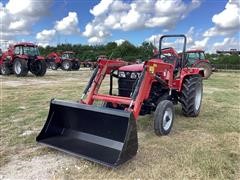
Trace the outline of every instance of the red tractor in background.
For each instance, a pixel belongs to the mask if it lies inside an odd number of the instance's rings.
[[[186,51],[186,66],[189,67],[195,67],[200,68],[204,70],[204,79],[208,79],[211,76],[213,67],[212,66],[209,60],[206,59],[205,54],[203,50],[190,50]],[[180,53],[177,55],[180,57],[183,55]]]
[[[212,66],[209,60],[207,60],[205,54],[203,50],[189,50],[185,53],[187,53],[187,61],[189,66],[194,67],[203,68],[204,70],[204,79],[208,79],[211,76],[213,67]]]
[[[209,61],[209,60],[206,59],[205,54],[203,50],[190,50],[186,51],[186,64],[184,64],[188,67],[193,67],[202,68],[204,71],[204,79],[208,79],[211,76],[213,67],[212,66]],[[162,58],[164,58],[168,57],[168,59],[170,58],[174,59],[175,58],[181,58],[183,54],[179,53],[172,48],[165,48],[163,49],[162,50],[162,55],[166,56]],[[154,49],[154,57],[157,57],[158,55],[158,50],[156,49]]]
[[[97,62],[86,60],[87,61],[83,61],[81,64],[84,66],[82,67],[94,69],[97,65]]]
[[[206,58],[205,54],[203,50],[190,50],[186,51],[187,66],[192,67],[196,67],[205,69],[204,70],[204,79],[208,79],[211,76],[213,67],[212,66],[210,62]]]
[[[48,65],[51,69],[56,70],[60,67],[61,69],[66,71],[75,70],[79,70],[80,66],[80,62],[79,59],[75,58],[75,53],[72,51],[66,51],[62,53],[53,52],[48,55],[47,54],[46,61]]]
[[[47,66],[45,60],[40,54],[38,48],[38,46],[32,43],[27,43],[21,42],[23,43],[18,43],[14,45],[10,45],[7,51],[2,53],[2,55],[0,61],[0,71],[2,75],[8,75],[13,73],[17,76],[26,76],[28,73],[28,71],[37,76],[44,76],[46,72]]]
[[[96,68],[97,64],[98,63],[96,62],[101,59],[104,60],[102,59],[108,60],[107,56],[105,55],[101,55],[97,57],[97,61],[94,61],[87,60],[83,62],[82,63],[83,67],[87,67],[92,69]],[[116,60],[118,60],[117,58]]]
[[[136,125],[139,115],[148,114],[154,112],[154,130],[156,135],[168,135],[172,128],[175,116],[174,105],[180,103],[182,107],[182,114],[188,117],[195,117],[199,115],[201,106],[203,92],[202,79],[204,72],[198,68],[186,67],[186,37],[183,35],[165,35],[160,38],[159,47],[160,51],[157,57],[144,62],[144,64],[127,65],[125,61],[118,60],[100,59],[79,101],[65,101],[54,99],[51,100],[49,113],[46,122],[36,140],[41,143],[53,148],[103,164],[111,167],[115,167],[125,162],[133,157],[137,154],[138,146],[137,129]],[[180,38],[184,39],[183,51],[181,59],[175,56],[167,56],[162,53],[162,45],[163,39],[168,37]],[[99,92],[100,87],[103,81],[106,77],[110,77],[110,82],[108,94],[103,94]],[[113,82],[114,79],[118,81],[118,88],[112,87],[117,84]],[[169,50],[173,50],[173,48],[165,48],[165,51]]]

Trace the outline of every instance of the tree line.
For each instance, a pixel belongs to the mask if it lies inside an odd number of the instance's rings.
[[[101,45],[95,46],[91,45],[73,44],[62,44],[58,45],[55,47],[50,46],[46,46],[45,48],[40,46],[39,48],[41,55],[46,56],[50,53],[53,52],[57,52],[72,51],[76,53],[76,57],[83,61],[96,61],[98,56],[102,55],[106,55],[109,58],[121,58],[127,61],[136,61],[137,59],[146,60],[152,57],[153,55],[153,51],[154,47],[152,43],[147,42],[143,42],[140,46],[136,46],[127,41],[125,41],[120,45],[116,45],[118,44],[114,42],[110,42],[105,45]]]
[[[222,64],[229,65],[227,64],[232,65],[240,65],[240,56],[237,54],[232,54],[228,55],[224,54],[206,54],[206,58],[213,64]]]
[[[76,53],[76,57],[80,59],[82,61],[96,61],[99,56],[101,55],[105,55],[109,58],[112,59],[117,58],[121,58],[127,61],[135,61],[139,59],[143,61],[150,59],[153,55],[154,45],[150,42],[143,42],[140,46],[136,46],[132,44],[128,41],[124,41],[121,45],[116,45],[118,44],[114,42],[110,42],[104,45],[93,46],[93,45],[71,44],[60,44],[54,47],[52,46],[46,46],[45,48],[40,46],[39,48],[41,55],[46,56],[50,53],[52,52],[56,52],[73,51]],[[215,54],[206,54],[207,59],[213,64],[240,64],[240,57],[236,54],[229,55],[219,54],[221,55]]]

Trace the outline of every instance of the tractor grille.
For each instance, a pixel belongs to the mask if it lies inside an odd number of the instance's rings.
[[[134,84],[136,80],[136,79],[120,78],[118,80],[118,89],[119,93],[118,91],[119,96],[130,97],[131,92],[132,92]]]

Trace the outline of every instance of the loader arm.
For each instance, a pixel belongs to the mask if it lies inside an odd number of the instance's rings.
[[[80,103],[81,102],[85,104],[92,105],[95,99],[98,100],[105,100],[103,96],[103,99],[102,99],[100,94],[98,94],[98,91],[106,74],[110,74],[112,71],[117,69],[122,66],[126,65],[126,62],[122,61],[108,60],[102,60],[102,59],[98,61],[98,66],[96,74],[96,76],[93,72],[93,76],[90,80],[93,78],[92,82],[88,82],[90,86],[85,89],[84,95],[87,94],[87,97],[85,101],[81,99]],[[88,90],[88,95],[87,93]],[[106,95],[105,97],[107,97]]]
[[[157,81],[158,82],[163,86],[165,86],[171,89],[173,88],[172,86],[173,78],[172,73],[173,75],[173,70],[174,68],[172,64],[165,63],[161,61],[158,60],[160,59],[154,59],[147,61],[144,66],[145,66],[144,70],[142,73],[144,76],[142,80],[141,85],[138,91],[138,94],[135,100],[134,99],[134,104],[133,113],[136,120],[137,120],[143,103],[143,101],[148,99],[149,97],[152,85],[152,83]]]
[[[134,116],[135,120],[137,120],[144,100],[148,99],[150,94],[151,88],[153,82],[158,81],[162,84],[167,86],[171,88],[172,86],[173,76],[171,76],[173,73],[173,65],[158,60],[160,59],[154,59],[146,62],[144,66],[144,70],[142,71],[141,75],[136,84],[135,88],[130,97],[126,97],[110,95],[100,94],[99,95],[98,91],[103,80],[106,75],[111,73],[112,71],[117,69],[126,64],[121,61],[117,62],[119,61],[100,60],[98,65],[99,69],[97,70],[96,77],[93,72],[94,77],[88,92],[86,100],[80,101],[85,104],[92,105],[95,100],[100,100],[105,102],[109,102],[120,105],[124,104],[129,106],[129,108],[126,108],[125,111],[132,112]]]

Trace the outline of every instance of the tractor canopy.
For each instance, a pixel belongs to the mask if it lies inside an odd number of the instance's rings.
[[[72,51],[66,51],[62,53],[61,58],[64,60],[73,60],[78,61],[77,57],[76,59],[75,57],[75,53]]]
[[[40,60],[44,60],[44,57],[40,56],[40,52],[39,51],[38,46],[32,43],[29,43],[23,42],[21,43],[15,44],[14,47],[14,51],[16,54],[17,55],[22,57],[26,59],[30,58],[31,59]]]

